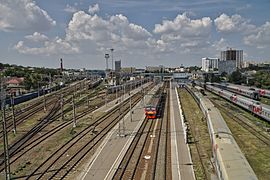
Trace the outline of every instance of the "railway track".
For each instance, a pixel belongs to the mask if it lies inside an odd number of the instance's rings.
[[[267,135],[263,133],[265,132],[261,130],[254,127],[255,126],[251,124],[250,121],[247,121],[247,118],[243,116],[238,112],[234,111],[229,108],[228,109],[228,105],[230,104],[226,103],[226,108],[225,105],[220,105],[220,100],[218,103],[216,99],[212,98],[211,99],[212,103],[219,109],[227,114],[232,120],[236,122],[241,126],[247,130],[252,134],[259,140],[263,143],[268,146],[270,146],[270,137]]]
[[[145,117],[145,121],[144,119],[143,123],[139,129],[137,134],[132,142],[132,143],[129,148],[119,167],[114,175],[113,179],[134,179],[136,168],[137,168],[139,163],[139,159],[142,155],[143,151],[143,147],[145,146],[147,139],[150,133],[150,129],[151,129],[154,123],[153,122],[155,121],[148,121]]]
[[[149,120],[145,119],[139,130],[127,151],[118,168],[114,175],[113,179],[154,179],[159,177],[160,173],[163,174],[161,178],[167,177],[167,169],[168,163],[166,154],[168,135],[167,131],[168,125],[167,127],[168,120],[166,115],[165,118],[162,118],[153,120]],[[165,102],[163,102],[161,109],[164,109]],[[157,165],[159,162],[163,162],[161,164]],[[163,114],[163,110],[159,113]],[[164,88],[160,91],[163,92]]]
[[[9,153],[10,157],[12,157],[20,147],[28,141],[35,135],[45,126],[49,123],[50,123],[50,118],[51,118],[55,115],[59,108],[59,104],[60,103],[56,102],[50,112],[37,124],[29,131],[25,134],[19,139],[9,147]],[[4,162],[4,160],[2,160],[0,162],[1,166]],[[1,153],[0,157],[3,157],[4,155],[4,153]]]
[[[59,124],[56,128],[53,128],[53,129],[46,132],[42,137],[37,137],[35,140],[35,135],[38,133],[54,120],[58,119],[61,115],[60,111],[59,113],[60,108],[59,101],[58,99],[53,98],[52,103],[55,103],[53,107],[49,113],[38,123],[29,131],[12,144],[9,146],[10,158],[11,158],[16,155],[15,159],[11,161],[11,165],[13,163],[20,157],[30,149],[26,150],[28,146],[32,144],[37,145],[44,141],[46,139],[59,131],[65,127],[72,123],[73,122],[67,122]],[[96,107],[88,109],[82,113],[77,116],[78,119],[84,116],[88,113],[94,110]],[[0,173],[4,169],[3,165],[5,160],[1,160],[0,163]],[[70,98],[65,101],[65,104],[69,104],[71,102],[71,98]],[[64,111],[64,113],[68,112],[69,110],[73,108],[69,108]],[[3,151],[0,155],[0,157],[4,157]],[[38,109],[35,109],[34,113],[38,113]],[[66,92],[65,95],[68,95],[69,92]],[[34,147],[36,146],[32,146],[30,147]],[[19,155],[16,153],[20,153]],[[43,108],[43,106],[40,107]]]
[[[45,140],[59,132],[65,128],[72,125],[73,123],[73,121],[66,121],[68,122],[63,122],[58,125],[52,129],[51,129],[48,131],[47,131],[40,136],[36,138],[31,141],[24,144],[19,148],[18,148],[13,156],[14,156],[10,162],[11,165],[28,152],[37,146],[45,141]],[[92,112],[96,109],[96,106],[95,107],[91,107],[76,116],[76,117],[78,121],[86,115]],[[59,118],[61,115],[62,114],[58,114],[53,118],[55,119]],[[105,104],[103,102],[98,105],[97,106],[98,107],[100,107]],[[0,167],[0,172],[4,170],[4,167]]]
[[[155,164],[154,173],[153,179],[162,180],[171,179],[171,164],[170,160],[171,156],[170,155],[171,151],[170,144],[170,105],[169,100],[170,94],[169,86],[168,86],[164,89],[166,89],[166,101],[164,101],[164,110],[163,117],[161,121],[161,126],[159,136],[158,145],[157,143],[158,150],[156,151],[156,155],[157,159]]]
[[[58,178],[62,179],[68,175],[87,154],[95,148],[106,135],[119,121],[129,110],[129,104],[127,99],[121,107],[125,109],[123,113],[119,116],[118,112],[120,105],[113,109],[107,114],[86,127],[86,128],[79,133],[73,138],[63,145],[43,162],[40,166],[33,171],[26,179],[32,178],[39,179],[47,179]],[[134,99],[133,106],[140,100],[141,96],[138,94],[133,97]],[[98,130],[95,135],[91,135],[91,131],[93,134],[93,129]],[[69,154],[68,158],[67,158],[66,154]]]
[[[21,111],[16,113],[15,116],[15,120],[16,126],[20,125],[22,123],[26,120],[34,115],[39,112],[43,110],[44,107],[43,102],[39,102],[39,103],[34,104],[25,109],[24,109]],[[7,127],[7,132],[9,132],[13,130],[13,127],[12,116],[8,116],[6,119]],[[55,101],[56,100],[55,98],[47,101],[46,106],[48,107],[52,105]],[[0,139],[3,135],[3,132],[1,129],[0,134],[1,132]],[[2,127],[0,128],[2,129]]]
[[[26,120],[30,118],[34,115],[40,112],[44,109],[44,98],[41,98],[34,100],[34,102],[29,104],[29,105],[24,108],[23,108],[18,111],[19,110],[15,110],[15,120],[16,126],[20,125],[22,123]],[[61,89],[60,92],[55,92],[51,94],[46,95],[46,107],[48,107],[52,105],[57,100],[61,93],[63,93],[63,96],[68,96],[71,92],[72,94],[73,90],[67,89]],[[13,130],[13,126],[12,115],[6,117],[7,128],[7,132],[9,132]],[[3,135],[3,131],[1,129],[0,133],[0,137],[4,136]]]

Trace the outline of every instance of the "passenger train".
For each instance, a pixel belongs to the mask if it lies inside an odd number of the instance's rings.
[[[261,97],[263,96],[264,97],[270,98],[270,90],[268,89],[263,89],[255,87],[251,87],[240,85],[234,85],[242,89],[251,90],[258,92]]]
[[[211,141],[212,149],[212,153],[213,159],[212,159],[218,179],[227,180],[235,179],[240,180],[257,180],[256,174],[254,172],[244,155],[241,151],[231,132],[219,111],[211,102],[209,99],[197,92],[192,91],[188,85],[184,87],[189,91],[196,101],[200,107],[207,121],[208,129]],[[198,90],[200,91],[200,87]]]
[[[219,88],[211,85],[206,85],[206,89],[220,96],[237,105],[253,113],[269,122],[270,122],[270,106],[263,104],[257,101],[246,98],[240,95],[236,95],[236,94]]]
[[[260,100],[260,93],[257,91],[250,89],[243,88],[236,86],[238,85],[219,83],[211,83],[211,85],[218,87],[222,89],[226,89],[227,90],[235,93],[238,94],[251,98],[255,100]]]

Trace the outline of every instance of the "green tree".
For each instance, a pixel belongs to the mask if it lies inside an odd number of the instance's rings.
[[[257,72],[254,76],[254,85],[260,88],[270,89],[270,73],[267,71],[257,71]]]
[[[237,70],[235,71],[230,75],[229,76],[229,82],[237,84],[241,84],[241,83],[245,82],[245,76],[244,78],[239,70]]]

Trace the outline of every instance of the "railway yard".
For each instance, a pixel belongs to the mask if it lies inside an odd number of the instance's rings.
[[[182,179],[186,180],[199,179],[260,179],[265,180],[269,179],[270,169],[270,124],[267,118],[270,114],[267,103],[270,99],[267,97],[261,98],[260,104],[239,95],[231,94],[224,89],[220,90],[211,85],[206,85],[206,89],[190,84],[182,84],[169,80],[157,82],[150,78],[137,79],[118,86],[107,87],[102,80],[82,80],[56,91],[38,97],[26,102],[5,109],[5,124],[1,124],[0,157],[0,179],[10,178],[15,179],[169,179]],[[3,135],[8,139],[8,157],[4,150]],[[251,102],[246,110],[239,102]],[[251,95],[259,101],[259,93]],[[2,126],[6,126],[7,134],[3,133]]]

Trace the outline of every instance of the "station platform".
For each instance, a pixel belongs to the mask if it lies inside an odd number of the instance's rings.
[[[109,132],[88,163],[84,168],[79,170],[81,173],[77,178],[78,180],[85,179],[85,180],[90,179],[95,179],[99,180],[108,179],[112,179],[113,176],[117,169],[129,146],[133,140],[138,130],[142,123],[145,118],[144,112],[144,108],[143,99],[132,109],[133,112],[131,120],[130,113],[126,114],[124,118],[125,124],[125,131],[121,131],[119,135],[119,123]],[[118,100],[115,100],[107,104],[107,107],[103,107],[98,111],[103,111],[105,112],[117,105],[116,102]],[[158,89],[162,85],[156,85],[148,94],[154,94]],[[145,104],[149,102],[151,98],[151,95],[146,95],[144,101]],[[137,92],[141,90],[141,88],[138,88],[131,92],[132,94]],[[150,85],[145,83],[144,88]],[[130,98],[127,94],[124,99]]]
[[[194,170],[193,169],[193,165],[188,144],[186,144],[185,136],[185,129],[181,106],[178,95],[177,90],[177,84],[173,83],[171,83],[170,90],[170,106],[171,138],[171,151],[172,159],[171,157],[172,169],[172,179],[193,180],[195,180]]]

